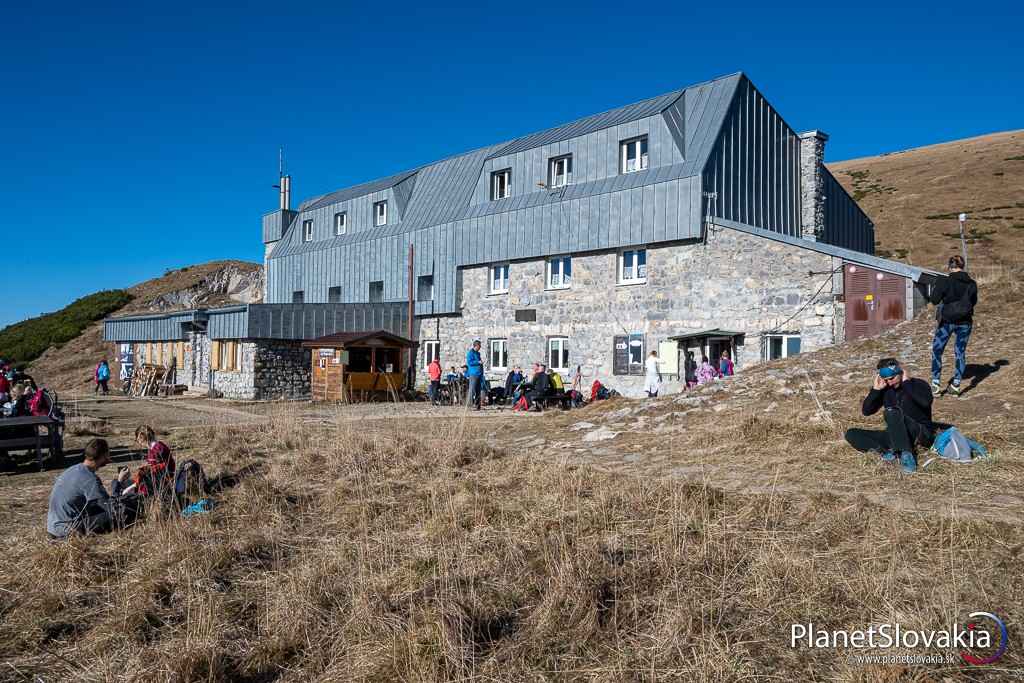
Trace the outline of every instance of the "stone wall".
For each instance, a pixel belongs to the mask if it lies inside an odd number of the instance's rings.
[[[527,366],[546,357],[548,336],[567,336],[571,369],[580,363],[586,387],[595,379],[629,396],[642,394],[643,376],[612,374],[613,336],[633,333],[644,334],[647,353],[671,336],[715,328],[745,333],[744,344],[737,349],[735,360],[738,370],[762,361],[761,332],[776,330],[800,334],[803,352],[834,344],[837,309],[835,299],[837,281],[828,275],[836,265],[829,256],[726,229],[713,229],[704,243],[648,248],[646,284],[617,285],[617,252],[572,256],[572,288],[563,290],[545,290],[545,260],[512,263],[510,270],[510,290],[508,294],[488,295],[488,267],[467,268],[463,273],[462,315],[420,320],[419,341],[440,339],[442,366],[462,366],[467,348],[474,338],[482,339],[485,368],[489,368],[488,339],[507,338],[510,365]],[[536,309],[536,322],[515,322],[515,309]],[[422,344],[418,377],[423,378]],[[807,302],[821,286],[822,290],[811,304]],[[678,383],[665,386],[667,392],[678,388]],[[504,373],[488,373],[494,380]]]
[[[805,238],[815,240],[824,230],[825,203],[823,164],[825,144],[829,136],[821,131],[814,130],[800,134],[800,147],[801,223],[802,233]]]
[[[274,341],[261,340],[255,343],[254,371],[253,386],[255,399],[308,399],[310,395],[311,371],[311,350],[302,348],[300,342]]]

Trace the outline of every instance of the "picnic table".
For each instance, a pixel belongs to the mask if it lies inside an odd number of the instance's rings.
[[[52,461],[58,466],[63,463],[62,423],[53,417],[45,415],[8,418],[0,418],[0,452],[16,450],[34,450],[39,467],[43,470],[43,449],[47,450]],[[33,433],[31,436],[26,435],[30,428]]]

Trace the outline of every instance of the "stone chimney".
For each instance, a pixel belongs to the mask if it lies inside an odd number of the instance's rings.
[[[812,130],[800,134],[801,204],[801,233],[804,238],[815,242],[824,229],[825,201],[823,163],[825,143],[829,136],[820,130]]]

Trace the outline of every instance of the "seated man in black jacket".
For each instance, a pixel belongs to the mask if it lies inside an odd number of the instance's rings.
[[[534,363],[534,374],[530,383],[530,389],[525,393],[528,409],[532,409],[537,403],[537,402],[548,394],[551,388],[549,378],[546,372],[546,366],[541,363]]]
[[[856,449],[863,452],[874,450],[880,452],[883,460],[890,462],[899,457],[900,465],[905,472],[912,473],[916,470],[915,446],[930,447],[934,439],[934,426],[932,422],[932,405],[933,397],[928,383],[920,379],[911,378],[895,358],[884,358],[877,363],[878,372],[875,376],[872,388],[863,402],[862,413],[866,416],[873,415],[884,406],[885,431],[851,429],[846,432],[845,439]]]

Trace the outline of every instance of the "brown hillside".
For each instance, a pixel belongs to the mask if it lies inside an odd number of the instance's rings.
[[[968,258],[977,258],[976,264],[1008,263],[1013,264],[1024,262],[1024,159],[1024,129],[987,135],[872,157],[851,160],[830,164],[829,168],[876,224],[877,247],[879,255],[939,269],[951,253],[959,252],[957,214],[968,213]]]
[[[222,260],[184,268],[140,283],[128,289],[134,299],[113,315],[147,313],[162,310],[178,310],[197,305],[215,306],[247,301],[251,298],[249,293],[260,278],[261,265],[235,260]],[[111,346],[102,341],[102,322],[97,322],[89,327],[82,335],[60,348],[51,348],[30,365],[30,371],[38,383],[74,394],[90,389],[93,368],[98,361],[111,353]]]

